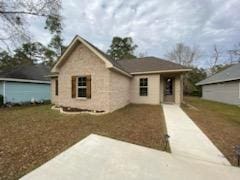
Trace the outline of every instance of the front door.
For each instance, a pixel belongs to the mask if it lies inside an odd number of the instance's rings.
[[[175,102],[174,97],[175,97],[174,94],[174,89],[175,91],[174,84],[174,78],[172,77],[167,77],[169,78],[165,78],[164,80],[165,84],[164,82],[165,85],[164,90],[164,102]]]

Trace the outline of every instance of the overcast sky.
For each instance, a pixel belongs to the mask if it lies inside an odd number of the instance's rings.
[[[136,44],[139,46],[136,53],[142,52],[150,56],[164,57],[167,52],[171,50],[176,43],[181,42],[190,46],[199,46],[204,56],[199,60],[198,65],[205,65],[210,48],[211,50],[216,43],[221,50],[230,49],[235,44],[240,43],[240,0],[149,0],[63,0],[62,9],[64,32],[63,30],[64,43],[68,44],[75,35],[77,34],[85,38],[104,51],[109,47],[113,36],[131,36]],[[34,39],[46,44],[48,43],[50,36],[48,32],[42,29],[43,23],[35,20],[29,30],[34,34]]]

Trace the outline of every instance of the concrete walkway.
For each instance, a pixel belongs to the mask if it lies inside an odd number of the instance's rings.
[[[179,155],[184,157],[188,157],[200,160],[206,161],[223,165],[230,165],[229,161],[225,157],[200,129],[195,124],[179,106],[173,105],[163,104],[163,109],[167,127],[168,134],[170,135],[170,145],[173,155]]]
[[[174,180],[187,180],[191,179],[198,180],[210,180],[214,179],[221,180],[239,180],[240,174],[239,168],[228,166],[224,166],[177,156],[172,154],[144,147],[116,140],[96,135],[90,135],[43,165],[20,179],[23,180],[73,180],[77,179],[86,180],[147,180],[157,180],[161,179]]]

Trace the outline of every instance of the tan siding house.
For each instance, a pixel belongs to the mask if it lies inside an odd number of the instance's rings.
[[[221,102],[229,104],[240,105],[240,63],[230,66],[230,67],[203,80],[196,84],[202,86],[202,98],[204,99]]]
[[[149,104],[159,104],[163,102],[181,103],[182,97],[181,75],[185,72],[190,70],[178,64],[152,57],[141,58],[129,60],[124,60],[114,61],[109,57],[93,45],[79,36],[76,36],[70,44],[67,49],[54,66],[52,70],[51,79],[51,85],[52,103],[58,106],[82,109],[83,110],[111,112],[124,106],[130,103]]]
[[[230,104],[240,105],[240,80],[238,81],[233,81],[222,83],[213,84],[205,85],[202,88],[203,94],[202,92],[202,97],[205,99],[221,102],[225,103]]]

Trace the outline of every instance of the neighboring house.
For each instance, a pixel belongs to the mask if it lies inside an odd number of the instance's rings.
[[[128,60],[123,60],[115,61],[101,51],[93,45],[79,36],[76,36],[72,41],[64,53],[53,67],[51,76],[52,96],[52,103],[53,103],[59,106],[77,108],[81,109],[111,112],[124,106],[130,103],[147,104],[159,104],[163,102],[170,102],[180,104],[182,100],[183,93],[182,78],[182,74],[190,70],[178,64],[153,57],[140,58]]]
[[[233,65],[228,68],[205,79],[196,84],[202,86],[202,98],[205,99],[231,104],[240,105],[240,63]]]
[[[24,65],[17,67],[13,69],[4,70],[3,72],[0,72],[0,94],[4,96],[3,97],[4,104],[9,103],[21,103],[34,101],[38,101],[49,100],[50,98],[50,81],[48,77],[44,77],[50,73],[50,69],[43,65],[38,64],[40,65]]]

